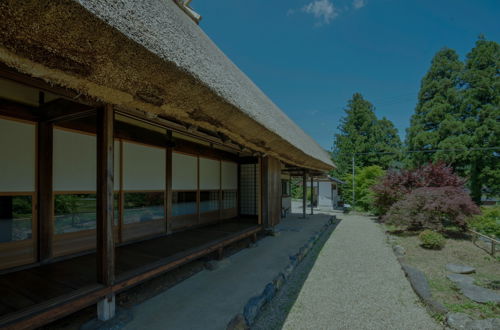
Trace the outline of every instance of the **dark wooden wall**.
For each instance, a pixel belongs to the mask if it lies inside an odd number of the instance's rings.
[[[262,181],[263,185],[262,187],[263,201],[262,206],[263,224],[267,227],[271,227],[276,225],[280,222],[281,216],[281,163],[278,159],[271,157],[264,157],[262,160]]]

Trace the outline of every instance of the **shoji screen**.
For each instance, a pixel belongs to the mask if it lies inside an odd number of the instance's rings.
[[[94,249],[96,245],[96,211],[97,203],[96,196],[97,140],[94,134],[55,127],[53,133],[53,179],[54,201],[54,256],[60,256],[75,253],[82,251]]]
[[[222,161],[221,166],[221,172],[222,204],[221,209],[223,210],[221,216],[223,218],[231,218],[237,215],[238,179],[238,164],[232,162]]]
[[[123,142],[123,159],[124,177],[123,179],[124,185],[123,189],[126,191],[165,190],[166,164],[166,154],[165,149],[161,148],[128,142]]]
[[[240,210],[241,214],[248,215],[258,215],[258,205],[260,190],[260,173],[258,164],[241,164],[240,185]]]
[[[0,215],[0,269],[3,269],[30,263],[35,261],[34,234],[33,230],[35,221],[34,213],[36,180],[36,125],[31,123],[18,121],[0,117]]]
[[[196,156],[193,156],[174,152],[172,155],[172,190],[177,191],[187,190],[189,191],[198,190],[198,166],[197,164],[198,160]]]
[[[71,192],[96,192],[96,137],[93,135],[55,128],[53,140],[53,191],[60,192],[66,191]]]
[[[123,225],[123,239],[126,241],[161,233],[166,231],[165,204],[166,174],[166,149],[135,143],[123,141],[123,188],[124,192]]]
[[[201,222],[208,222],[217,219],[220,206],[220,193],[221,181],[220,171],[221,169],[219,160],[204,158],[200,157],[199,163],[200,181],[200,213],[212,212],[211,216],[201,216]]]
[[[35,192],[36,152],[35,142],[36,126],[32,124],[10,120],[0,118],[0,153],[1,157],[0,166],[0,192]]]

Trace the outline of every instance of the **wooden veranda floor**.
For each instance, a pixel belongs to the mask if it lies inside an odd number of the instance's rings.
[[[261,228],[253,223],[237,220],[184,231],[161,237],[121,246],[115,249],[116,259],[115,263],[116,275],[116,285],[110,288],[111,292],[117,292],[154,276],[217,250],[224,246],[250,236],[258,232]],[[46,311],[59,305],[63,302],[87,295],[105,287],[96,283],[96,257],[94,253],[70,259],[6,274],[0,276],[0,328],[17,320],[29,318],[30,315]],[[86,305],[90,305],[94,302],[90,300]]]

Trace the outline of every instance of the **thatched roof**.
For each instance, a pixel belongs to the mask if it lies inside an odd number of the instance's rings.
[[[226,134],[232,139],[255,150],[277,157],[291,164],[328,171],[333,166],[329,156],[320,146],[291,120],[243,73],[233,64],[199,27],[171,0],[117,0],[113,1],[85,0],[19,1],[7,0],[0,3],[0,61],[21,71],[57,84],[74,89],[86,95],[126,108],[133,108],[168,116]]]

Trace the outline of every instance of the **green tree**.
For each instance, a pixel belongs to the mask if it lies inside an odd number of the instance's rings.
[[[411,120],[410,126],[407,130],[407,145],[410,150],[459,149],[466,149],[467,139],[464,134],[465,130],[464,122],[460,115],[461,111],[461,98],[460,89],[463,64],[454,50],[445,48],[436,53],[432,60],[430,68],[422,80],[416,108]],[[412,153],[408,155],[411,165],[419,166],[432,161],[443,160],[455,167],[463,163],[463,152],[431,152],[427,153]]]
[[[339,133],[335,135],[333,154],[334,161],[337,165],[337,169],[334,174],[339,177],[343,176],[351,170],[351,161],[353,153],[364,153],[373,149],[371,144],[373,128],[377,120],[374,111],[374,107],[369,101],[365,100],[360,93],[355,93],[349,101],[345,110],[345,117],[342,118],[338,127]],[[367,166],[371,164],[370,155],[360,155],[356,157],[356,166]]]
[[[355,207],[365,211],[373,211],[374,193],[372,189],[371,189],[386,172],[379,166],[374,165],[357,169],[354,178],[355,203]],[[352,192],[353,188],[352,183],[352,174],[347,174],[342,179],[347,183],[342,186],[343,199],[346,203],[353,204],[352,197]]]
[[[386,170],[394,167],[398,167],[398,161],[401,159],[402,143],[397,130],[391,121],[384,117],[376,122],[373,129],[372,138],[373,142],[372,149],[380,153],[374,154],[375,159],[374,162]]]
[[[500,45],[493,41],[486,40],[482,35],[477,41],[475,46],[467,56],[463,77],[464,84],[461,117],[464,123],[468,140],[468,147],[473,148],[492,148],[500,146]],[[467,156],[470,166],[469,171],[471,194],[474,201],[480,203],[483,188],[485,188],[489,195],[500,195],[500,150],[478,150],[469,152]]]

